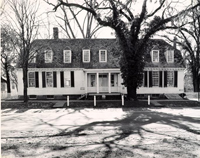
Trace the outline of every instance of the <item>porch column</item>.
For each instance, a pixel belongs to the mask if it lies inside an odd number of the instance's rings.
[[[97,93],[99,93],[99,73],[97,71],[96,75],[97,79]]]
[[[38,72],[39,80],[39,88],[42,88],[42,72],[40,71]]]
[[[108,92],[111,93],[111,73],[109,71],[108,76]]]
[[[87,93],[87,72],[85,72],[85,93]]]
[[[61,88],[60,77],[60,71],[57,71],[57,88]],[[42,80],[41,79],[41,81],[42,81]]]

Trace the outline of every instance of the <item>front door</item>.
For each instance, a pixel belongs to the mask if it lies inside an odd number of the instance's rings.
[[[99,74],[99,91],[102,92],[108,92],[108,74]]]

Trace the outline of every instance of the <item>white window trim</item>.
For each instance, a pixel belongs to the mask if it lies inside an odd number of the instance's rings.
[[[67,50],[63,50],[63,58],[64,56],[63,60],[65,60],[62,62],[67,63],[71,63],[71,60],[72,55],[71,50]],[[66,62],[66,60],[65,51],[69,52],[67,51],[69,51],[70,55],[70,61],[68,62]]]
[[[82,58],[84,63],[89,63],[90,61],[90,49],[83,49],[82,52]],[[89,60],[87,61],[84,60],[84,53],[87,51],[89,51]]]
[[[53,82],[54,84],[53,77],[53,71],[46,71],[45,74],[45,80],[46,88],[53,88]],[[51,76],[52,82],[52,86],[47,86],[47,73],[52,73],[52,78]]]
[[[167,87],[174,87],[174,71],[169,71],[167,71],[167,81],[168,81],[170,80],[168,78],[169,72],[173,73],[172,74],[172,85],[168,85],[168,82],[167,83]]]
[[[107,50],[102,50],[104,49],[100,50],[99,51],[99,62],[107,62]],[[102,59],[101,56],[101,52],[104,51],[105,53],[105,61],[100,60]]]
[[[167,53],[167,62],[170,63],[174,63],[174,50],[168,50]],[[172,61],[169,61],[169,52],[172,52]]]
[[[160,59],[159,58],[159,50],[152,50],[152,54],[151,52],[152,56],[151,55],[152,59],[152,62],[155,63],[159,63]],[[153,55],[154,51],[158,52],[158,61],[153,61]]]
[[[53,57],[53,51],[51,50],[46,50],[45,53],[45,63],[52,63]],[[50,61],[47,61],[46,57],[47,59],[46,53],[48,52],[46,51],[51,51],[51,56]]]
[[[152,87],[159,87],[159,83],[160,85],[159,80],[160,76],[159,71],[152,71]],[[153,72],[159,73],[158,74],[158,85],[155,86],[153,83],[154,78],[153,77]]]
[[[35,72],[33,71],[29,71],[28,74],[28,87],[31,88],[35,88],[36,84],[35,86]],[[29,73],[33,73],[34,75],[34,86],[30,86],[30,85],[29,82],[30,84],[29,79],[30,81]]]

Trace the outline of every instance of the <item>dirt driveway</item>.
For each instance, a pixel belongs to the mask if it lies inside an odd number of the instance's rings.
[[[124,157],[129,158],[133,157],[138,158],[179,158],[200,158],[200,109],[183,108],[177,109],[161,108],[163,109],[138,109],[140,108],[131,109],[127,108],[123,109],[116,109],[111,109],[37,109],[23,110],[5,109],[1,111],[1,147],[2,157],[10,158],[15,157],[42,158],[46,157],[53,158],[76,158],[85,157],[90,158],[94,157],[99,158],[113,158]]]

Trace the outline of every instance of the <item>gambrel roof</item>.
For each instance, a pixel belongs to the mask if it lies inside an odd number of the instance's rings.
[[[115,68],[120,68],[119,63],[121,52],[119,45],[116,39],[38,39],[32,42],[34,49],[37,53],[36,63],[31,63],[29,67],[42,68],[84,68],[95,69],[102,68],[100,69]],[[169,44],[162,39],[151,39],[147,44],[147,51],[145,57],[146,67],[183,67],[181,54],[179,50],[175,49]],[[159,54],[160,62],[158,63],[152,63],[150,54],[151,50],[155,48],[159,50]],[[72,63],[63,63],[63,50],[71,50],[72,54]],[[45,63],[44,58],[44,51],[49,49],[53,51],[53,63]],[[90,49],[90,58],[91,58],[89,63],[84,63],[82,60],[82,49]],[[166,61],[165,52],[168,50],[174,50],[174,63],[169,63]],[[99,50],[107,50],[107,62],[99,62]]]

